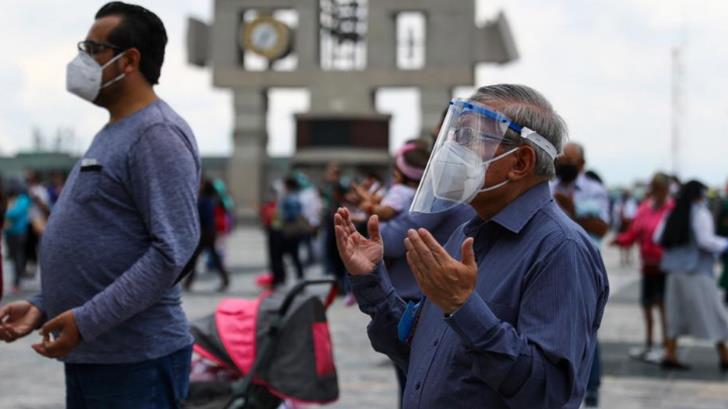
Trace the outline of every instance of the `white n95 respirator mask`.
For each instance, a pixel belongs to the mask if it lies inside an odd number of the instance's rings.
[[[124,78],[124,72],[113,79],[102,85],[102,74],[104,69],[121,57],[123,53],[117,55],[102,66],[92,57],[88,54],[82,51],[67,65],[66,80],[66,88],[69,92],[78,96],[92,103],[98,96],[100,90]]]

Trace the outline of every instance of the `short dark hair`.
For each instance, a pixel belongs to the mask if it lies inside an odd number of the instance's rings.
[[[300,189],[300,185],[298,181],[292,176],[287,176],[284,181],[284,185],[289,191],[294,192],[299,190]]]
[[[164,25],[157,15],[141,6],[115,1],[102,6],[95,15],[95,19],[116,15],[122,17],[122,21],[109,35],[108,42],[124,50],[135,47],[141,53],[140,71],[151,86],[158,83],[164,59],[165,47],[167,43],[167,35]]]

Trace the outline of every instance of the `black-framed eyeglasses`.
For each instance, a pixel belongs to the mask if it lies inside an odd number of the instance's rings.
[[[108,43],[104,43],[98,42],[91,40],[85,40],[78,42],[77,46],[79,50],[93,56],[107,49],[111,49],[117,52],[123,51],[122,48]]]

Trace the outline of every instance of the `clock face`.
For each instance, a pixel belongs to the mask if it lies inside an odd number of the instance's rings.
[[[249,50],[270,60],[275,60],[281,58],[287,54],[290,48],[290,39],[291,41],[290,29],[283,23],[268,16],[261,16],[250,22],[243,25],[241,32],[241,45],[244,50]]]
[[[251,39],[252,42],[255,47],[266,50],[270,50],[272,48],[277,44],[279,40],[279,36],[277,31],[273,25],[267,22],[265,23],[256,25],[252,30]]]

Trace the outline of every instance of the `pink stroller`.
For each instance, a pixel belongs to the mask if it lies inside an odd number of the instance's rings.
[[[336,281],[331,279],[302,281],[285,294],[267,292],[255,299],[225,299],[219,303],[214,314],[193,322],[191,328],[195,341],[189,395],[186,407],[193,409],[276,409],[285,398],[296,402],[329,403],[338,399],[339,390],[331,340],[325,312],[336,296]],[[331,287],[325,301],[305,291],[309,286],[325,284]]]

